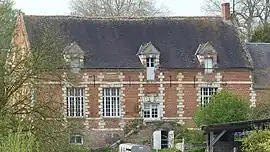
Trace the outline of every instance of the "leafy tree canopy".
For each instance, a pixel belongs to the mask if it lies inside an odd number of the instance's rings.
[[[246,120],[248,119],[249,109],[249,102],[242,98],[226,91],[220,91],[222,92],[218,93],[212,97],[209,104],[205,107],[200,109],[195,115],[195,122],[196,122],[198,126],[207,125],[217,123],[224,123],[236,121],[241,121]]]

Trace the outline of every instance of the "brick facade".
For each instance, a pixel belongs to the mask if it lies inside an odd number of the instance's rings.
[[[141,97],[148,93],[156,93],[161,95],[161,121],[165,121],[172,120],[189,128],[196,127],[192,119],[196,110],[200,105],[200,87],[218,87],[218,90],[224,89],[238,94],[249,100],[251,96],[252,79],[250,79],[250,71],[246,69],[217,71],[211,77],[213,78],[209,82],[209,76],[205,76],[201,71],[191,70],[177,70],[159,71],[155,81],[149,81],[145,80],[145,72],[140,70],[108,70],[89,70],[81,70],[82,79],[77,84],[77,86],[84,87],[86,92],[85,97],[86,116],[83,118],[85,121],[85,126],[89,132],[95,131],[95,136],[89,137],[93,140],[92,138],[104,139],[103,141],[109,140],[110,134],[114,132],[120,133],[120,137],[126,126],[128,126],[131,120],[142,118],[142,99]],[[120,89],[121,114],[119,118],[103,118],[102,113],[102,87],[116,87]],[[101,147],[105,144],[99,144],[90,143],[90,146]],[[66,85],[62,85],[63,95],[64,97],[66,92],[64,92]],[[101,136],[97,133],[98,131],[102,132]],[[107,133],[105,138],[104,132]],[[51,85],[48,81],[47,85]],[[95,77],[95,82],[92,77]]]

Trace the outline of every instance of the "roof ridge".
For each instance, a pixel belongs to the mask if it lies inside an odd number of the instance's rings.
[[[106,17],[97,17],[99,16],[93,17],[89,16],[89,17],[76,16],[70,15],[24,15],[26,16],[35,17],[39,17],[56,18],[70,18],[75,19],[92,20],[102,20],[106,19],[111,20],[139,20],[156,19],[156,20],[163,19],[182,19],[221,19],[221,17],[219,16],[137,16],[139,17],[134,16],[130,17],[124,16]]]

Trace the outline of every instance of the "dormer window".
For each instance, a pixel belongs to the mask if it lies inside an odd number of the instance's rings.
[[[83,66],[84,60],[84,53],[83,51],[76,42],[74,42],[72,43],[65,48],[64,53],[64,57],[71,71],[71,72],[78,73]]]
[[[70,67],[72,72],[77,73],[78,73],[81,67],[80,64],[80,58],[76,57],[72,58],[71,57],[70,63]]]
[[[211,43],[208,42],[204,44],[200,44],[195,54],[201,66],[204,70],[204,73],[213,73],[215,67],[216,69],[217,65],[217,53],[215,49],[214,48]]]
[[[213,59],[211,58],[205,58],[204,61],[204,72],[207,73],[212,73],[213,71]]]
[[[155,80],[155,70],[158,69],[159,65],[159,61],[160,53],[154,46],[151,42],[148,43],[144,45],[141,45],[137,54],[141,62],[146,69],[147,80],[151,80],[151,81]]]

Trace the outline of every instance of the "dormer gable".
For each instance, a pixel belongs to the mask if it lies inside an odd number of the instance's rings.
[[[217,66],[217,52],[213,46],[210,42],[206,42],[208,43],[199,44],[198,48],[197,49],[195,54],[201,66],[204,67],[205,74],[206,73],[212,73],[214,68],[218,67]]]
[[[65,47],[64,52],[66,54],[75,54],[73,55],[77,54],[79,55],[84,54],[84,52],[79,45],[75,42],[74,42],[69,45]]]
[[[71,71],[75,73],[78,73],[81,68],[83,67],[84,59],[84,52],[79,45],[75,42],[72,43],[65,47],[64,52],[63,50],[64,56],[64,58],[69,66],[70,66]]]
[[[148,63],[147,65],[147,61],[153,61],[154,63],[154,67],[157,68],[159,67],[159,63],[160,53],[156,48],[151,42],[146,43],[148,44],[141,45],[137,54],[137,55],[139,58],[143,66],[144,65],[146,68],[148,64],[149,65]]]
[[[137,54],[138,55],[158,55],[159,57],[160,53],[156,48],[151,42],[146,43],[148,44],[141,45]]]

